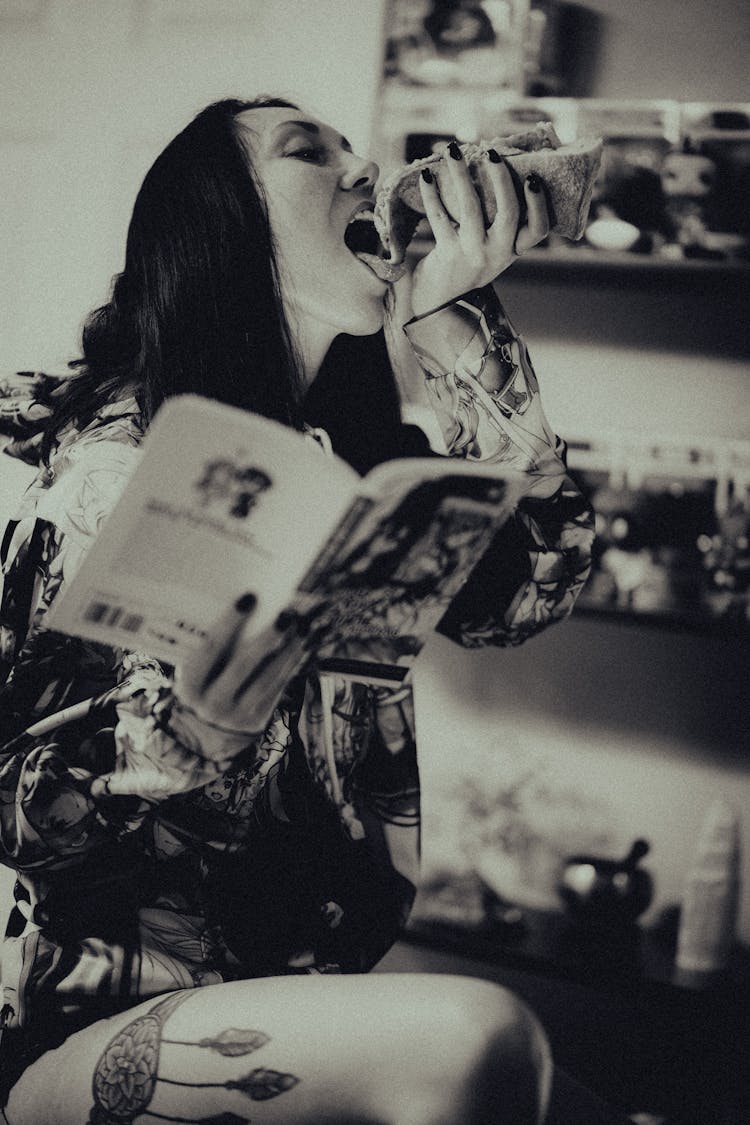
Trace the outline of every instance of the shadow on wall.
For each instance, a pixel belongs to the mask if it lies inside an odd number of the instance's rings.
[[[440,654],[444,673],[482,711],[497,704],[500,690],[504,707],[511,712],[527,712],[551,722],[622,732],[638,741],[661,741],[681,744],[688,756],[703,759],[707,756],[718,765],[747,764],[750,747],[750,682],[746,674],[750,658],[750,638],[695,635],[574,615],[518,648],[476,654],[471,660],[457,660],[446,650]]]
[[[556,75],[560,83],[560,90],[568,97],[587,97],[594,96],[599,83],[601,68],[602,47],[606,31],[607,18],[590,8],[579,4],[560,3],[556,5],[538,5],[548,9],[549,28],[544,49],[547,58],[543,60],[544,68]],[[528,92],[532,96],[543,96],[556,93],[541,80],[532,84]]]
[[[639,269],[639,256],[634,254],[632,269],[598,269],[593,273],[574,262],[569,268],[543,274],[543,262],[527,267],[522,258],[502,281],[502,300],[528,340],[561,340],[632,351],[644,348],[650,352],[678,353],[693,362],[697,358],[713,361],[748,358],[747,287],[740,272],[694,269],[666,270],[656,267]]]

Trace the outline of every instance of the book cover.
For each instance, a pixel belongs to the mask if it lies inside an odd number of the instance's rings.
[[[393,664],[406,670],[499,528],[513,511],[523,493],[523,477],[445,457],[406,459],[384,463],[362,478],[341,459],[327,454],[308,436],[259,416],[192,395],[173,397],[160,409],[143,442],[141,461],[79,569],[50,609],[48,628],[152,655],[175,665],[184,653],[205,642],[212,625],[240,595],[251,591],[258,601],[246,628],[260,640],[259,649],[284,644],[290,621],[297,621],[331,670],[366,664],[377,679],[378,665],[385,678],[401,678]]]

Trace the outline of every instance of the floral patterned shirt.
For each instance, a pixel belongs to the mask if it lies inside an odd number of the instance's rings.
[[[1,541],[4,587],[0,618],[0,858],[18,873],[3,954],[2,1053],[8,1076],[76,1028],[151,995],[228,980],[281,973],[366,971],[381,958],[404,924],[414,895],[419,812],[412,698],[408,683],[392,689],[309,672],[292,680],[278,698],[264,735],[220,769],[179,742],[171,673],[145,653],[120,651],[47,630],[45,613],[93,540],[137,464],[143,429],[134,399],[111,404],[83,431],[70,426],[26,492]],[[516,644],[568,613],[588,574],[593,515],[564,469],[564,446],[545,423],[528,354],[493,295],[482,292],[447,310],[408,325],[405,333],[419,364],[450,455],[504,462],[530,475],[530,495],[498,536],[440,624],[440,631],[464,646]],[[45,394],[55,382],[28,378],[25,398],[13,384],[0,411],[18,439],[7,452],[32,457],[34,420],[45,413]],[[457,316],[465,319],[452,362],[445,362]],[[115,772],[120,782],[112,791],[96,786],[97,779]]]

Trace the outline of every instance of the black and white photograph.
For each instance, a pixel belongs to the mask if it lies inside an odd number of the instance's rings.
[[[0,1121],[12,1125],[744,1125],[750,1120],[750,7],[734,0],[72,0],[0,0]]]

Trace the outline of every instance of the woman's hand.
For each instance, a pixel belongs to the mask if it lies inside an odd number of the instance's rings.
[[[488,285],[522,253],[543,240],[549,232],[549,216],[542,181],[535,175],[529,176],[523,185],[528,219],[519,227],[520,207],[510,172],[500,156],[490,149],[487,170],[497,201],[497,214],[490,226],[485,229],[481,202],[458,144],[452,142],[445,160],[458,200],[458,214],[452,218],[442,203],[435,179],[425,170],[420,178],[420,188],[427,218],[435,240],[435,246],[416,266],[412,277],[411,302],[414,315],[422,315],[474,289]]]

